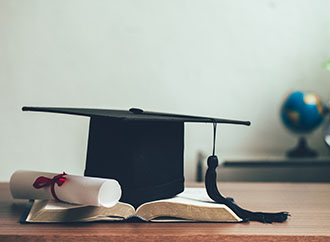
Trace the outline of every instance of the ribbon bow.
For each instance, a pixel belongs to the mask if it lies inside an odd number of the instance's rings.
[[[45,187],[51,186],[51,193],[55,200],[60,201],[61,201],[57,196],[55,192],[55,184],[59,185],[57,186],[62,186],[66,180],[66,177],[63,176],[68,175],[64,172],[61,174],[59,174],[55,176],[52,178],[50,178],[42,176],[39,177],[34,181],[33,186],[34,188],[39,189]]]

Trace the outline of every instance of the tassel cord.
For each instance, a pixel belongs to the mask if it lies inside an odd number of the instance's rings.
[[[213,200],[218,203],[224,204],[228,207],[237,215],[245,221],[256,221],[266,223],[279,222],[283,222],[290,216],[288,212],[271,213],[257,212],[253,212],[242,208],[236,204],[232,198],[225,198],[219,191],[217,185],[217,178],[216,169],[218,166],[218,159],[215,153],[216,129],[216,123],[213,123],[213,130],[214,133],[213,138],[213,154],[208,158],[207,163],[208,167],[205,178],[205,184],[207,192],[209,196]]]

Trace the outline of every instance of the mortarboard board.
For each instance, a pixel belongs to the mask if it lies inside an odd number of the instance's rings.
[[[224,198],[218,190],[216,183],[216,169],[218,162],[215,151],[216,123],[250,125],[250,121],[244,121],[164,113],[143,111],[137,108],[132,108],[128,110],[88,109],[76,108],[23,107],[23,111],[35,111],[77,115],[90,117],[88,144],[85,171],[85,176],[91,176],[116,179],[122,186],[122,196],[121,201],[129,203],[136,207],[145,202],[173,197],[184,190],[183,160],[184,152],[184,122],[191,122],[214,123],[213,155],[209,157],[205,183],[207,191],[210,197],[217,202],[227,204],[241,219],[268,222],[287,220],[287,213],[255,213],[241,208],[234,203],[232,199]]]

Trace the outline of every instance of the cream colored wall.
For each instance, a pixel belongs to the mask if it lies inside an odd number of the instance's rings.
[[[19,110],[23,105],[46,106],[91,107],[125,109],[139,107],[147,110],[252,120],[253,125],[248,127],[221,126],[218,131],[217,151],[224,157],[252,157],[279,156],[295,144],[296,138],[284,129],[278,116],[281,99],[291,90],[313,90],[329,101],[330,85],[330,73],[321,68],[321,63],[330,58],[330,1],[324,0],[267,0],[220,0],[165,0],[82,1],[78,0],[55,1],[47,0],[0,0],[0,151],[0,181],[8,180],[12,172],[18,169],[30,169],[79,174],[83,173],[87,140],[88,118],[36,113],[24,113]],[[202,150],[206,155],[211,152],[212,125],[188,124],[186,128],[186,141],[185,154],[187,179],[193,179],[197,151]],[[322,142],[321,129],[309,137],[310,144],[324,156],[330,155],[329,149]]]

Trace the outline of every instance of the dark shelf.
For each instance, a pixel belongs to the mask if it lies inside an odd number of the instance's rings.
[[[223,181],[230,181],[273,182],[330,182],[330,158],[320,159],[273,159],[237,160],[226,160],[218,167],[218,180]]]

